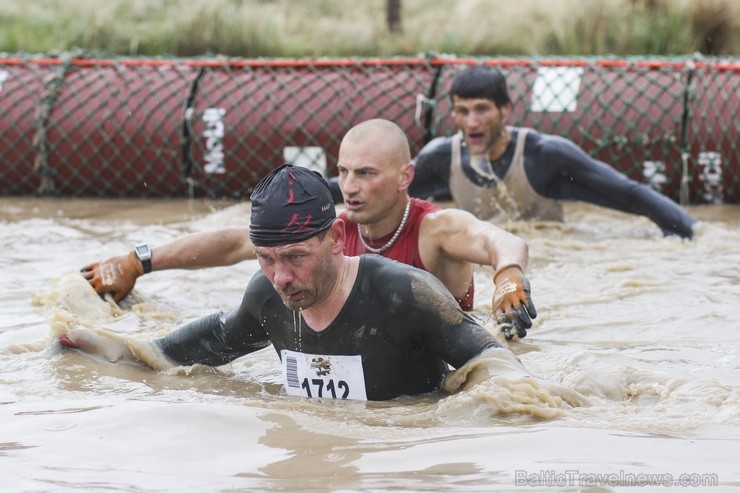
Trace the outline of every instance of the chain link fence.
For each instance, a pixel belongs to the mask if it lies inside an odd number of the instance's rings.
[[[591,155],[683,204],[740,202],[740,119],[740,61],[716,59],[616,59],[612,58],[544,59],[461,58],[428,56],[419,58],[306,60],[270,59],[88,59],[78,53],[60,57],[0,57],[0,193],[4,195],[36,195],[82,197],[213,197],[246,198],[263,175],[286,161],[307,166],[329,176],[336,174],[338,146],[345,132],[359,122],[378,117],[394,121],[406,132],[414,154],[434,137],[455,132],[448,93],[451,82],[458,70],[475,63],[500,67],[507,79],[513,104],[511,123],[570,138]]]

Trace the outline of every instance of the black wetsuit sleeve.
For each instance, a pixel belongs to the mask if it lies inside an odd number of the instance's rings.
[[[339,186],[338,177],[332,177],[327,179],[334,203],[339,204],[343,203],[343,196],[341,190]]]
[[[165,336],[159,338],[154,341],[169,359],[180,365],[202,364],[212,366],[219,366],[230,362],[237,358],[268,346],[271,341],[254,314],[254,298],[260,298],[248,288],[239,308],[228,313],[220,312],[209,315],[189,323]]]
[[[424,338],[423,342],[437,356],[454,368],[459,368],[488,348],[501,347],[489,332],[471,317],[469,313],[462,311],[452,295],[441,297],[432,304],[417,303],[418,312],[417,317],[422,323],[420,327],[421,333]],[[444,286],[440,283],[439,288],[441,293]],[[436,281],[434,277],[430,282]]]
[[[385,297],[385,307],[395,307],[391,310],[396,312],[393,316],[393,321],[408,330],[420,348],[427,348],[433,354],[455,368],[459,368],[487,348],[500,346],[493,336],[468,313],[463,311],[443,283],[430,273],[396,262],[384,266],[391,274],[385,279],[381,275],[375,280],[378,284],[375,288],[376,292],[382,292]],[[406,276],[393,277],[393,270],[406,270],[411,273]],[[399,278],[409,279],[409,285],[397,282]]]
[[[644,216],[655,222],[665,235],[677,235],[687,239],[692,237],[692,226],[697,221],[680,206],[668,198],[644,184],[634,181],[605,163],[594,159],[574,143],[566,139],[554,136],[547,136],[546,141],[540,144],[540,149],[535,154],[525,153],[525,164],[527,175],[534,189],[543,196],[559,200],[578,200],[625,212]]]
[[[411,196],[428,200],[451,200],[449,185],[451,158],[451,137],[440,137],[432,140],[422,149],[413,161],[415,169],[414,179],[408,191]]]

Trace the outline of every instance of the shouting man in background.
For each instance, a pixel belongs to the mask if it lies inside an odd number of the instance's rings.
[[[450,137],[439,137],[428,143],[415,159],[415,177],[410,189],[411,195],[417,197],[451,197],[457,206],[472,213],[481,219],[494,221],[526,219],[563,221],[562,201],[580,201],[647,217],[655,223],[666,236],[692,237],[695,220],[682,207],[648,186],[632,180],[601,161],[596,160],[570,140],[557,136],[540,133],[532,129],[507,125],[512,109],[505,76],[495,67],[473,66],[461,71],[453,81],[450,92],[454,116],[459,132]]]

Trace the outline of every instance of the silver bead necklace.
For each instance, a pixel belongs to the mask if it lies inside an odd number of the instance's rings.
[[[360,224],[358,222],[357,226],[359,238],[364,248],[371,253],[379,254],[391,247],[400,235],[406,223],[410,212],[411,198],[409,198],[406,206],[402,220],[394,234],[386,244],[379,248],[374,248],[368,245],[363,237]]]

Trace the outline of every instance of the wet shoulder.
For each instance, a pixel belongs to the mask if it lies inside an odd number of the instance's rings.
[[[451,156],[452,136],[444,136],[442,137],[437,137],[428,142],[420,151],[416,156],[415,161],[422,159],[443,159]]]
[[[571,155],[578,152],[578,147],[570,140],[561,136],[539,132],[533,129],[529,129],[525,141],[525,154],[528,156],[534,156],[545,159],[553,159],[564,156]]]
[[[417,213],[417,215],[425,216],[430,213],[440,211],[441,209],[438,205],[430,201],[418,198],[411,198],[412,202],[412,213]]]
[[[372,298],[382,307],[387,307],[393,311],[405,310],[414,312],[421,311],[433,311],[442,304],[451,302],[457,307],[457,303],[443,284],[433,275],[421,269],[374,254],[361,255],[360,270],[358,274],[362,288],[366,295]]]

